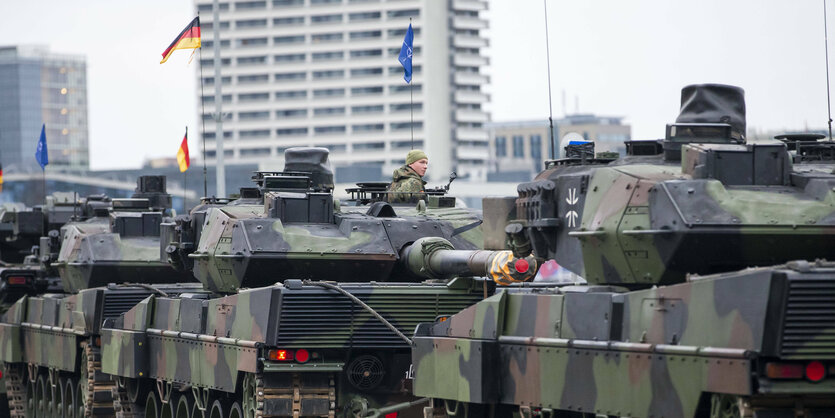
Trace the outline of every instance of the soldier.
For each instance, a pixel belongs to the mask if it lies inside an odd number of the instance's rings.
[[[422,179],[428,167],[428,156],[421,150],[411,150],[407,155],[405,165],[394,171],[391,185],[389,187],[389,193],[388,200],[392,203],[404,203],[415,202],[420,199],[426,200],[424,187],[426,182]]]

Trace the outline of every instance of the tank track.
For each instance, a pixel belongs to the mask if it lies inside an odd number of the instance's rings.
[[[292,417],[301,417],[301,404],[303,399],[327,399],[329,406],[327,414],[319,415],[321,417],[334,418],[336,413],[336,394],[333,374],[328,377],[328,385],[319,387],[302,387],[300,377],[297,373],[293,375],[293,383],[291,388],[271,387],[265,387],[262,374],[256,374],[256,418],[283,417],[279,415],[265,415],[264,410],[265,400],[273,398],[292,399]]]
[[[114,404],[112,392],[116,385],[114,381],[107,375],[101,372],[101,354],[99,349],[91,345],[87,342],[82,342],[81,346],[83,354],[85,360],[83,366],[86,366],[86,374],[81,377],[86,379],[86,392],[84,402],[85,408],[84,417],[114,416]]]
[[[9,407],[10,417],[15,418],[25,418],[25,397],[24,367],[20,364],[10,364],[6,363],[4,367],[6,380],[5,385]]]
[[[116,418],[141,418],[145,416],[144,411],[131,401],[128,396],[127,391],[125,388],[117,384],[112,388],[113,406]]]

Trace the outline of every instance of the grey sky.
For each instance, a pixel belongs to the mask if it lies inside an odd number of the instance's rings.
[[[703,0],[697,1],[654,0],[650,1],[599,0],[567,1],[548,0],[554,116],[561,116],[563,89],[569,113],[574,111],[577,96],[580,111],[627,117],[636,140],[663,137],[664,124],[673,121],[677,114],[680,87],[690,83],[715,82],[739,85],[746,90],[749,129],[790,130],[825,127],[827,121],[822,1]],[[198,60],[187,66],[189,51],[178,51],[164,66],[159,64],[161,52],[192,17],[193,6],[190,0],[95,0],[73,1],[44,0],[24,2],[0,1],[0,45],[46,44],[55,52],[87,55],[91,160],[93,169],[138,167],[146,157],[174,157],[187,123],[190,129],[192,155],[198,154],[197,83],[194,73]],[[491,109],[493,120],[548,119],[548,106],[543,9],[542,0],[492,0],[490,4]],[[835,3],[829,3],[830,34],[833,30]],[[831,39],[830,52],[835,48],[835,39]]]

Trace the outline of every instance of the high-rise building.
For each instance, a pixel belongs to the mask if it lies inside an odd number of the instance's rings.
[[[452,170],[476,180],[486,179],[489,140],[485,124],[490,118],[482,106],[489,100],[483,89],[490,79],[482,72],[488,61],[483,52],[489,41],[482,35],[488,24],[480,14],[487,9],[487,0],[262,0],[219,1],[219,22],[225,163],[282,160],[285,148],[296,146],[324,146],[330,148],[332,165],[368,168],[384,177],[402,163],[410,147],[425,149],[430,159],[429,179],[444,180]],[[212,0],[195,0],[201,19],[203,43],[202,68],[205,135],[208,161],[215,160],[214,92]],[[411,86],[404,81],[402,68],[397,59],[410,20],[414,31],[413,77]]]
[[[0,164],[9,171],[24,171],[39,167],[34,156],[42,125],[46,125],[50,167],[58,166],[81,169],[89,168],[86,59],[82,56],[50,53],[46,46],[0,46]]]

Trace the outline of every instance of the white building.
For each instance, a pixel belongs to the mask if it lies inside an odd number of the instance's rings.
[[[482,106],[489,100],[483,89],[490,79],[481,71],[489,63],[483,52],[488,43],[482,33],[488,23],[480,14],[488,8],[486,0],[261,0],[234,1],[220,1],[220,41],[226,163],[262,162],[281,160],[285,149],[294,146],[324,146],[330,148],[332,165],[379,169],[382,179],[402,163],[412,144],[412,125],[414,129],[414,147],[424,149],[430,157],[429,180],[444,180],[453,169],[474,180],[485,180],[489,155],[489,140],[485,124],[489,118]],[[207,158],[211,164],[215,156],[214,94],[212,0],[195,0],[201,18],[203,42],[203,71]],[[404,82],[403,70],[397,59],[410,18],[415,32],[412,86]],[[414,104],[410,108],[410,88]],[[409,124],[413,113],[414,125]]]

